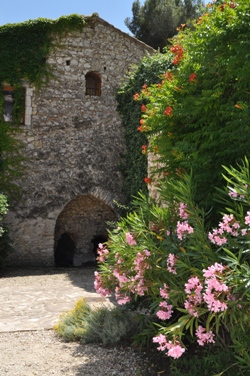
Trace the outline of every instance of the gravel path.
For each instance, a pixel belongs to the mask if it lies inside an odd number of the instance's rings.
[[[44,376],[58,375],[71,376],[110,376],[114,375],[125,376],[155,376],[159,374],[151,369],[146,358],[141,356],[132,349],[122,347],[111,349],[96,345],[84,345],[64,342],[51,328],[57,322],[59,313],[74,307],[76,301],[81,297],[86,297],[90,303],[96,304],[101,300],[93,289],[93,277],[94,269],[49,270],[12,270],[6,271],[0,277],[0,376],[29,376],[33,375]]]
[[[4,333],[0,333],[0,376],[31,376],[35,375],[40,376],[62,376],[111,376],[113,375],[126,376],[146,375],[149,368],[142,359],[129,348],[123,349],[107,349],[100,346],[92,345],[82,345],[75,343],[66,343],[61,340],[50,330],[46,331],[36,331]]]

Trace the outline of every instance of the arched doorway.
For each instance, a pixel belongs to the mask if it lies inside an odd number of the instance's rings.
[[[56,222],[54,242],[55,258],[55,264],[58,266],[66,266],[64,265],[58,265],[64,263],[75,266],[89,265],[87,264],[96,262],[96,252],[99,243],[107,241],[108,237],[108,226],[107,222],[113,222],[117,220],[117,215],[112,207],[101,199],[97,198],[90,194],[86,195],[80,195],[68,203],[59,215]]]

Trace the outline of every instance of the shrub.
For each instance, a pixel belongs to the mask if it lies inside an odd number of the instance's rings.
[[[67,341],[78,340],[82,343],[101,343],[105,346],[112,346],[118,344],[130,344],[132,336],[134,336],[137,331],[138,323],[135,315],[123,308],[119,307],[114,308],[103,306],[97,308],[91,309],[84,299],[77,302],[75,309],[63,315],[62,316],[59,322],[54,328],[58,334],[64,337]]]
[[[97,291],[103,295],[115,292],[118,303],[122,305],[134,301],[145,305],[155,317],[155,322],[139,334],[139,340],[143,341],[150,336],[157,345],[157,348],[173,358],[178,358],[189,348],[185,337],[192,335],[200,346],[214,343],[226,350],[232,346],[236,359],[232,359],[232,364],[237,363],[242,372],[250,372],[250,336],[249,314],[250,306],[249,282],[250,278],[249,257],[250,211],[250,175],[249,164],[246,160],[238,169],[225,167],[227,187],[219,190],[219,199],[225,206],[222,219],[217,228],[208,230],[205,225],[205,214],[203,209],[198,208],[194,201],[193,192],[192,176],[185,174],[181,180],[166,180],[161,187],[161,206],[141,194],[135,202],[135,210],[119,221],[117,229],[111,232],[107,244],[99,247],[98,254],[101,269],[96,273],[95,286]]]

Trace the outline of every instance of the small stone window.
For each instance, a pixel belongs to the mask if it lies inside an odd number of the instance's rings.
[[[97,74],[93,72],[88,72],[85,76],[86,83],[85,81],[86,87],[86,95],[96,96],[100,96],[101,94],[101,80],[98,74]]]
[[[5,122],[12,122],[13,120],[14,99],[14,91],[13,87],[9,86],[5,86],[2,88],[3,92],[4,99],[3,108],[3,118]]]
[[[3,85],[2,90],[4,99],[3,106],[3,120],[6,122],[13,122],[13,118],[14,102],[14,88],[11,86],[6,86],[8,85],[4,86]],[[24,113],[21,120],[21,124],[24,124],[25,115]]]

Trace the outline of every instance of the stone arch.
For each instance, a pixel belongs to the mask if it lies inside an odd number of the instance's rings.
[[[88,72],[85,76],[85,84],[86,90],[85,94],[87,95],[96,96],[101,96],[101,79],[99,75],[95,72]]]
[[[66,255],[66,264],[72,264],[74,266],[81,266],[87,263],[95,263],[96,259],[96,250],[99,243],[107,240],[108,236],[107,227],[108,227],[107,222],[110,221],[112,222],[117,220],[118,218],[114,208],[102,199],[96,197],[92,194],[88,194],[84,195],[79,195],[67,204],[59,215],[56,222],[54,240],[54,246],[55,264],[58,266],[68,266],[66,265],[60,265],[60,252],[61,249],[61,255],[64,259],[63,253]],[[65,243],[60,249],[62,235],[65,239],[65,234],[72,240],[71,244],[68,238],[69,245],[68,250]]]

